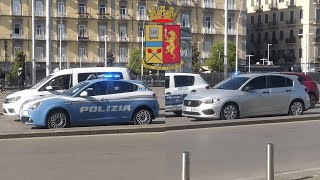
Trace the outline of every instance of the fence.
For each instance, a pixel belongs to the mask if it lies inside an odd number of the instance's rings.
[[[147,86],[152,87],[165,87],[165,75],[163,74],[158,75],[160,76],[156,75],[147,75],[143,76],[142,80]],[[135,80],[141,80],[141,76],[139,75],[131,75],[131,78]]]
[[[212,72],[214,73],[206,74],[200,74],[203,79],[211,86],[213,86],[222,81],[223,79],[224,81],[224,73],[222,72]]]

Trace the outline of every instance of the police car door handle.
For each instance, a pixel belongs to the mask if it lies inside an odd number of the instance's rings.
[[[170,95],[172,93],[168,92],[167,91],[166,95]]]
[[[196,91],[197,90],[192,90],[191,93],[195,93]]]

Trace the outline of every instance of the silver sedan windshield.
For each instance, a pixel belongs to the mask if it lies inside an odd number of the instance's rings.
[[[249,77],[232,77],[228,79],[227,80],[220,83],[215,86],[214,89],[218,89],[231,90],[236,90],[240,88],[244,83],[250,79]]]

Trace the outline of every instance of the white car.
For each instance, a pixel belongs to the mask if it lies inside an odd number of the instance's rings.
[[[183,99],[189,94],[197,92],[203,91],[210,88],[209,84],[198,74],[188,73],[166,73],[165,76],[165,111],[168,112],[172,112],[176,114],[177,115],[181,115],[182,113]]]
[[[83,68],[65,69],[51,74],[40,81],[35,85],[32,88],[16,92],[6,97],[3,105],[4,115],[19,115],[20,108],[25,102],[45,96],[49,96],[61,93],[62,91],[66,90],[83,81],[87,79],[92,74],[96,76],[99,75],[104,75],[108,78],[115,78],[119,79],[130,80],[129,72],[127,68],[113,67],[95,67],[91,68]]]

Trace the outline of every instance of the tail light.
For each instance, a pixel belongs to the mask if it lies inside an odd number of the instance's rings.
[[[153,97],[158,100],[158,98],[156,94],[154,92]]]

